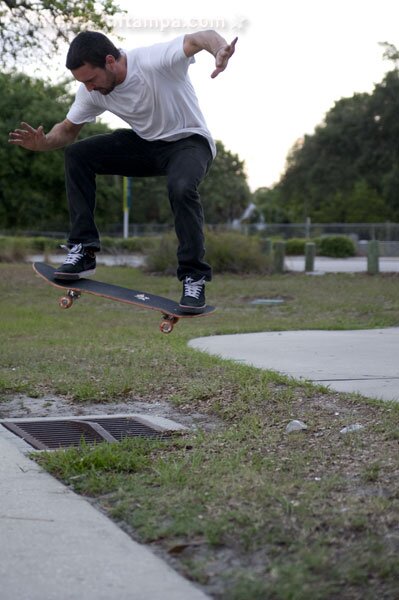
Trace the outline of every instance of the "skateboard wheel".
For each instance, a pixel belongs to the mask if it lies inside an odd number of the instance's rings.
[[[160,329],[162,333],[169,333],[173,330],[173,326],[174,324],[172,321],[168,320],[162,320],[160,324]]]
[[[70,296],[65,296],[60,298],[59,303],[60,308],[66,309],[71,307],[73,303],[73,298]]]

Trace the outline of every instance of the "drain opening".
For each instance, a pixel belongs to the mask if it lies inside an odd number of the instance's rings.
[[[258,298],[251,301],[250,302],[251,305],[277,305],[282,304],[285,302],[283,298]]]
[[[155,424],[151,424],[147,418],[144,424],[140,419],[131,417],[117,417],[99,416],[101,417],[50,419],[29,419],[1,420],[0,424],[16,435],[21,438],[35,449],[42,450],[79,446],[83,439],[89,445],[106,441],[111,442],[119,442],[126,437],[142,437],[156,439],[164,439],[183,429],[177,422],[175,427],[167,428]]]

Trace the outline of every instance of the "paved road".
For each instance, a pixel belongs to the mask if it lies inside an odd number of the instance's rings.
[[[315,269],[314,274],[331,273],[354,273],[367,271],[367,257],[357,257],[342,259],[337,259],[326,257],[315,257]],[[399,257],[380,257],[379,262],[379,266],[380,272],[399,272]],[[285,267],[287,270],[304,272],[305,260],[303,256],[288,256],[285,260]]]

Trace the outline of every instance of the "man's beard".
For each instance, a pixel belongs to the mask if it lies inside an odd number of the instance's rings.
[[[107,95],[113,91],[115,89],[116,85],[116,76],[114,75],[111,85],[108,87],[102,87],[94,88],[94,91],[97,91],[103,95]]]
[[[115,88],[115,85],[110,88],[95,88],[95,91],[97,91],[101,93],[103,95],[107,95],[112,92]]]

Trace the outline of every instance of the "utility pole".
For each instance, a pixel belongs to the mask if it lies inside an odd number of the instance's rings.
[[[131,208],[132,202],[132,177],[124,177],[123,180],[123,238],[126,239],[129,237],[129,212]]]

